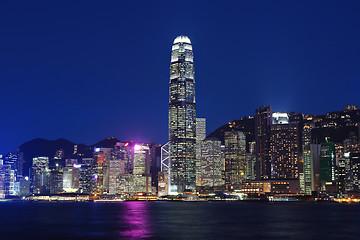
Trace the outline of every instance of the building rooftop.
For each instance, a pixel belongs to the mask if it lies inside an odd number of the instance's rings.
[[[173,44],[180,43],[186,43],[191,44],[191,43],[190,39],[186,36],[180,36],[176,37],[173,43]]]

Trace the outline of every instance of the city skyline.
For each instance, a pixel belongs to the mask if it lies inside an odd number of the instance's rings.
[[[206,6],[196,2],[188,11],[188,17],[176,19],[184,14],[171,3],[161,4],[157,10],[155,6],[147,6],[157,14],[152,15],[143,9],[138,10],[134,4],[121,5],[115,4],[98,6],[92,3],[57,6],[53,3],[34,5],[7,3],[2,7],[0,20],[5,24],[0,42],[2,52],[0,77],[3,83],[1,98],[3,116],[0,121],[0,152],[4,154],[26,141],[39,137],[49,139],[65,138],[78,143],[91,144],[110,135],[123,140],[151,141],[164,144],[167,140],[167,90],[169,50],[172,40],[179,35],[188,35],[192,40],[198,60],[196,64],[197,80],[198,116],[207,118],[208,133],[229,121],[248,115],[254,115],[254,110],[262,105],[272,105],[275,111],[291,110],[296,112],[320,114],[341,109],[346,104],[359,105],[358,95],[359,61],[360,49],[357,43],[360,38],[357,28],[359,21],[357,14],[359,7],[358,3],[339,6],[335,1],[327,1],[326,5],[321,3],[312,3],[310,8],[305,4],[300,6],[294,3],[275,4],[271,3],[235,3],[230,6],[219,6],[210,1]],[[144,24],[140,17],[146,17],[150,20]],[[129,9],[134,11],[123,11],[118,15],[118,9]],[[173,19],[171,25],[163,19]]]
[[[360,2],[341,2],[334,0],[309,2],[269,1],[116,1],[29,2],[21,0],[0,3],[0,114],[0,239],[243,239],[358,239],[357,217],[360,201],[360,31]]]

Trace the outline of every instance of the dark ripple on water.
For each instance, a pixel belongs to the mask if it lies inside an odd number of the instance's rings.
[[[303,239],[360,239],[357,229],[359,225],[360,215],[360,205],[355,204],[315,203],[272,203],[238,202],[227,203],[223,202],[129,202],[113,203],[42,203],[20,202],[2,202],[0,206],[0,240],[11,239]]]

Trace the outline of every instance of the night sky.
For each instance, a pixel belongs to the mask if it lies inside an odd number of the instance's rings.
[[[194,51],[197,107],[197,117],[207,117],[208,133],[228,122],[252,114],[261,105],[273,105],[275,111],[290,111],[321,114],[342,109],[344,104],[360,105],[359,91],[360,83],[360,1],[97,1],[2,1],[0,5],[0,102],[1,106],[0,129],[0,154],[15,148],[24,142],[39,137],[49,139],[65,138],[77,143],[92,144],[110,135],[125,140],[152,141],[158,143],[166,143],[168,134],[168,89],[171,46],[175,36],[186,35],[191,39]]]

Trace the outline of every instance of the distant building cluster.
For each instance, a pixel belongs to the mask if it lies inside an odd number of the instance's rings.
[[[332,112],[325,115],[312,115],[293,113],[279,113],[273,112],[271,106],[261,107],[255,111],[255,117],[256,175],[257,181],[282,181],[287,180],[296,183],[295,191],[291,190],[290,185],[278,193],[289,193],[310,195],[322,193],[331,194],[354,194],[359,192],[358,179],[358,167],[357,169],[360,148],[359,135],[360,110],[355,106],[346,105],[343,111]]]
[[[0,157],[0,197],[59,194],[86,194],[94,196],[109,196],[145,194],[163,196],[188,192],[195,193],[233,192],[251,195],[272,194],[305,195],[323,194],[344,195],[360,195],[360,149],[359,134],[360,110],[353,106],[346,106],[344,110],[320,115],[313,115],[273,112],[271,106],[263,106],[255,111],[255,116],[246,118],[253,120],[253,131],[247,131],[239,122],[231,122],[221,131],[222,137],[206,137],[206,118],[196,118],[196,137],[194,143],[193,173],[196,180],[194,190],[188,189],[174,193],[171,188],[171,178],[175,171],[184,171],[173,163],[168,145],[158,145],[151,143],[118,142],[111,148],[93,147],[92,157],[85,157],[77,153],[77,145],[74,145],[74,158],[65,158],[64,150],[58,149],[54,156],[34,156],[29,169],[24,168],[24,154],[17,150]]]
[[[63,159],[63,150],[59,149],[52,159],[47,156],[33,157],[29,176],[23,177],[18,170],[21,166],[23,162],[22,153],[11,153],[1,159],[0,170],[0,195],[3,199],[6,196],[19,196],[40,195],[63,194],[70,193],[87,194],[96,196],[143,193],[146,194],[156,194],[156,190],[150,170],[156,161],[156,150],[157,146],[153,144],[126,142],[117,142],[113,148],[94,148],[92,159],[79,157],[75,159]],[[74,145],[75,152],[77,145]]]
[[[197,118],[196,133],[202,134],[196,137],[196,154],[195,158],[197,179],[196,188],[197,193],[234,192],[250,195],[274,194],[287,195],[320,196],[324,194],[334,196],[360,196],[359,182],[360,130],[360,110],[355,106],[346,105],[343,111],[332,112],[322,115],[312,115],[289,112],[273,112],[272,106],[263,106],[256,110],[254,116],[248,117],[241,122],[232,122],[220,129],[218,138],[209,136],[205,139],[206,120]],[[174,194],[171,190],[172,181],[163,181],[170,186],[163,194]],[[174,167],[164,171],[165,175],[179,170]],[[244,121],[249,127],[243,126]]]

